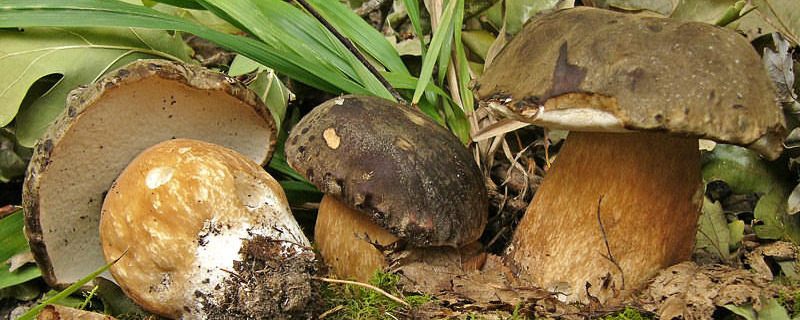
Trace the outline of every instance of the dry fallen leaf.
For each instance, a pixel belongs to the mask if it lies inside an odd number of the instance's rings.
[[[770,284],[766,278],[743,269],[737,269],[722,265],[714,264],[699,266],[693,262],[684,262],[661,271],[652,281],[648,288],[643,291],[637,299],[644,309],[656,313],[660,319],[711,319],[716,308],[731,304],[736,305],[750,304],[756,311],[761,309],[761,297],[772,297],[778,292],[777,286]]]

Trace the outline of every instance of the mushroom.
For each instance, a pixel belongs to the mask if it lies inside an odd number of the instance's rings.
[[[285,148],[288,162],[297,171],[313,183],[325,194],[319,209],[314,238],[326,263],[332,266],[339,276],[352,277],[365,281],[379,268],[385,265],[383,254],[365,240],[385,246],[399,239],[412,247],[446,246],[455,247],[473,242],[479,238],[486,224],[488,205],[488,198],[481,173],[467,148],[451,133],[416,109],[379,98],[363,96],[341,96],[319,105],[303,118],[291,131]]]
[[[691,258],[702,195],[697,137],[751,147],[772,160],[780,154],[785,127],[782,111],[776,101],[774,90],[756,52],[746,40],[734,31],[700,23],[639,16],[585,7],[564,10],[541,16],[530,23],[506,46],[473,88],[483,105],[515,119],[551,128],[572,130],[516,230],[505,260],[519,276],[545,288],[565,293],[568,301],[590,302],[592,296],[607,304],[627,296],[663,268]]]
[[[240,319],[311,318],[315,301],[311,298],[318,292],[311,278],[316,272],[315,256],[309,242],[292,216],[286,197],[278,182],[252,160],[237,152],[211,143],[186,139],[175,139],[160,143],[139,154],[123,171],[115,181],[103,203],[99,229],[102,248],[106,261],[118,260],[109,270],[124,293],[147,310],[170,318],[203,319],[235,318]]]
[[[156,143],[173,138],[191,138],[211,142],[236,150],[260,164],[267,163],[274,147],[276,131],[273,118],[256,94],[227,76],[196,66],[160,60],[140,60],[109,73],[91,85],[73,90],[68,96],[66,108],[35,146],[25,179],[23,195],[26,234],[36,261],[48,285],[62,288],[81,279],[91,270],[97,269],[105,264],[99,243],[98,224],[102,199],[113,181],[134,156]]]

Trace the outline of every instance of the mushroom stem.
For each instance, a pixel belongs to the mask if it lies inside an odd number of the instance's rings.
[[[520,278],[531,281],[545,288],[566,293],[568,301],[590,302],[590,296],[599,299],[601,303],[614,303],[640,287],[659,270],[691,258],[702,197],[698,140],[657,133],[602,133],[570,132],[569,136],[534,197],[512,240],[512,248],[508,256],[512,267]]]
[[[365,214],[352,208],[337,200],[332,195],[325,195],[321,201],[316,223],[314,238],[326,265],[333,267],[334,273],[341,277],[348,278],[353,278],[366,283],[375,272],[387,266],[383,253],[365,240],[384,245],[389,245],[399,239],[376,224]]]

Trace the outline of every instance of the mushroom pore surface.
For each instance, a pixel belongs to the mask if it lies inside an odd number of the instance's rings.
[[[188,138],[212,142],[236,150],[260,164],[269,160],[275,141],[274,121],[264,105],[252,91],[222,74],[195,66],[161,60],[139,60],[107,74],[92,85],[74,90],[70,93],[65,110],[37,143],[26,176],[23,195],[26,235],[44,278],[51,286],[64,287],[84,277],[88,270],[96,270],[105,264],[100,246],[97,229],[103,196],[126,165],[141,151],[161,141],[177,138]]]

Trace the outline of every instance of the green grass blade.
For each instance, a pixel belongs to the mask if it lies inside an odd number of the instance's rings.
[[[41,271],[36,265],[30,264],[23,266],[12,272],[9,271],[10,264],[0,263],[0,290],[32,280],[41,276]]]
[[[205,8],[203,6],[192,0],[143,0],[142,2],[147,6],[149,1],[149,3],[161,3],[170,5],[186,9],[204,10]]]
[[[354,93],[367,93],[390,98],[388,92],[372,74],[334,37],[319,23],[312,17],[304,13],[293,6],[281,0],[263,0],[259,1],[251,0],[230,1],[224,0],[200,0],[206,7],[223,12],[233,20],[237,21],[244,29],[264,42],[269,43],[284,52],[292,52],[296,55],[307,60],[307,63],[332,72],[341,72],[342,76],[349,78],[359,84],[363,88]]]
[[[115,260],[96,270],[52,297],[47,299],[23,314],[16,320],[31,320],[39,314],[44,307],[67,297],[79,289],[84,285],[110,268],[114,264],[124,257],[127,250]]]
[[[13,272],[9,271],[10,265],[4,262],[8,259],[17,254],[29,251],[27,240],[23,232],[23,210],[19,210],[0,220],[0,289],[16,285],[41,276],[40,270],[33,264],[21,267]]]
[[[390,43],[375,29],[351,10],[338,1],[322,0],[308,0],[310,4],[335,28],[357,45],[360,49],[366,52],[383,65],[389,71],[408,74],[409,72],[398,53]]]
[[[426,48],[421,23],[419,3],[417,0],[403,0],[403,3],[406,8],[408,15],[417,36],[420,42],[421,48],[422,56],[426,56]]]
[[[109,0],[6,0],[0,8],[0,27],[51,26],[113,26],[136,27],[176,30],[192,33],[240,53],[262,64],[270,67],[297,80],[319,89],[331,92],[367,93],[364,87],[342,73],[327,67],[322,67],[316,55],[305,56],[267,42],[262,42],[249,38],[222,33],[145,7]]]
[[[429,50],[424,57],[419,79],[420,80],[417,85],[412,100],[412,104],[416,104],[421,97],[431,78],[436,61],[437,61],[445,40],[453,33],[453,25],[452,23],[457,1],[452,0],[447,5],[443,12],[440,26],[434,33]]]
[[[23,232],[23,217],[22,210],[19,210],[0,220],[0,263],[4,262],[16,254],[22,252],[29,250],[28,244]]]
[[[467,60],[462,39],[461,24],[462,26],[464,15],[464,7],[463,0],[457,0],[461,3],[457,5],[456,17],[454,19],[454,41],[456,53],[456,60],[455,65],[457,68],[456,72],[458,81],[460,96],[462,104],[463,113],[468,114],[474,110],[474,99],[471,90],[469,89],[469,85],[471,78],[469,71],[469,64]]]

